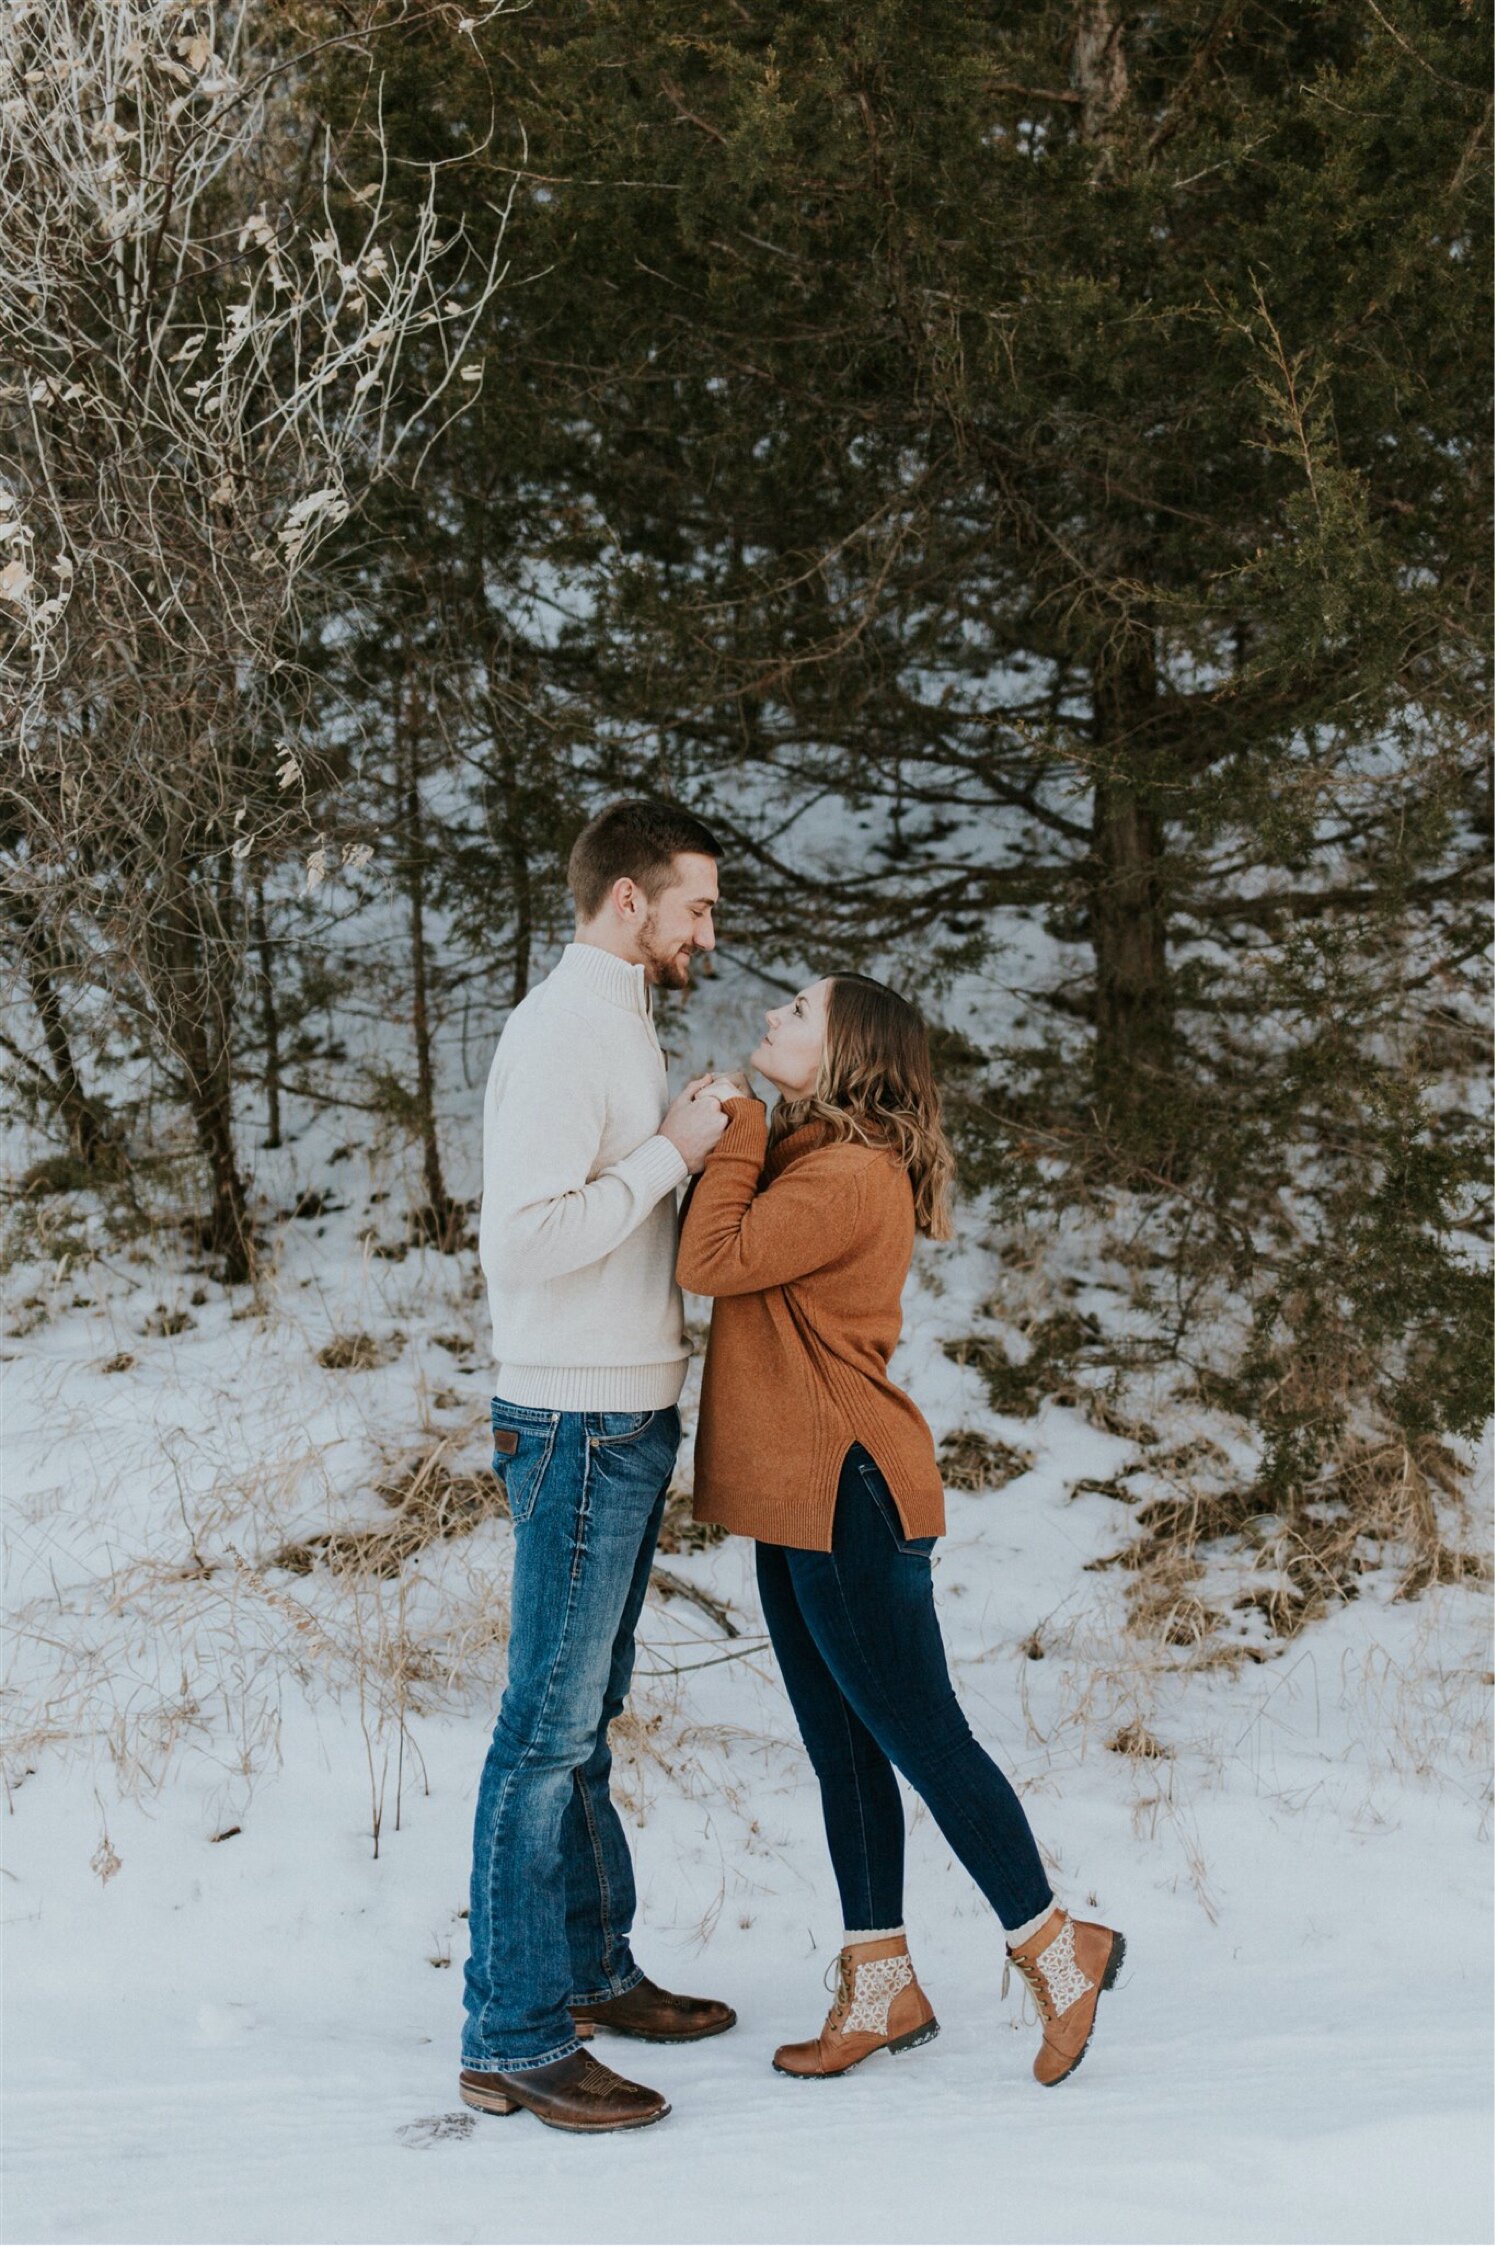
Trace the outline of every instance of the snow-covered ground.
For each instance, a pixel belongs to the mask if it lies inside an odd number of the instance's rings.
[[[12,1271],[1,1468],[9,1518],[13,1763],[5,1865],[7,2238],[35,2242],[1484,2242],[1491,2241],[1489,1601],[1469,1585],[1396,1602],[1394,1569],[1263,1662],[1209,1670],[1125,1635],[1123,1574],[1081,1567],[1124,1543],[1128,1509],[1097,1491],[1136,1450],[1059,1407],[1024,1425],[991,1414],[978,1377],[942,1354],[998,1280],[981,1229],[919,1256],[899,1370],[937,1430],[978,1429],[1033,1454],[1035,1467],[995,1492],[953,1495],[938,1585],[957,1681],[976,1728],[1021,1785],[1063,1898],[1126,1929],[1131,1954],[1082,2071],[1052,2094],[1030,2080],[1035,2035],[1002,1985],[999,1931],[919,1804],[912,1803],[907,1915],[917,1968],[944,2025],[936,2044],[822,2086],[775,2076],[771,2048],[817,2028],[840,1925],[811,1782],[760,1628],[747,1547],[664,1554],[664,1568],[727,1606],[727,1621],[664,1589],[652,1598],[617,1776],[637,1820],[641,1963],[662,1982],[731,1999],[741,2020],[727,2037],[679,2051],[601,2040],[605,2059],[669,2093],[673,2115],[652,2131],[589,2141],[460,2110],[455,2085],[469,1824],[501,1669],[509,1526],[492,1516],[386,1578],[269,1567],[285,1541],[392,1520],[375,1483],[437,1446],[457,1472],[484,1475],[487,1342],[473,1256],[398,1255],[405,1174],[328,1114],[256,1171],[268,1208],[318,1185],[344,1208],[274,1225],[274,1274],[258,1297],[227,1293],[165,1251]],[[673,1066],[679,1077],[725,1048],[728,977]],[[373,1337],[377,1366],[328,1369],[316,1355],[334,1333]],[[1106,1745],[1137,1721],[1169,1755],[1133,1758]],[[454,1097],[454,1184],[474,1187],[462,1110]],[[1187,1434],[1162,1399],[1161,1438]]]

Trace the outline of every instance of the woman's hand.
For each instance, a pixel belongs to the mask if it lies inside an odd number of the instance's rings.
[[[701,1089],[722,1103],[737,1099],[754,1098],[747,1073],[742,1071],[715,1074],[705,1081]]]

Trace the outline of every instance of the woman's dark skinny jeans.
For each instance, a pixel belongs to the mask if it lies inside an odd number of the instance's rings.
[[[831,1553],[757,1543],[757,1572],[764,1614],[797,1720],[820,1785],[827,1838],[847,1929],[889,1928],[903,1923],[904,1816],[893,1767],[905,1776],[1006,1927],[1016,1929],[1046,1910],[1053,1895],[1025,1814],[1009,1781],[976,1741],[953,1693],[934,1605],[930,1558],[935,1539],[906,1539],[890,1491],[868,1452],[854,1445],[845,1457],[838,1488]]]

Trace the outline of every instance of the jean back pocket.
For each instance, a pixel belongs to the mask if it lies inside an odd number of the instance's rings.
[[[935,1536],[914,1538],[907,1535],[893,1496],[883,1475],[871,1456],[862,1447],[857,1449],[856,1466],[862,1483],[895,1546],[903,1555],[929,1560],[937,1543]]]
[[[492,1401],[492,1468],[504,1494],[511,1520],[519,1525],[527,1521],[535,1506],[555,1444],[559,1414],[544,1409],[521,1409],[499,1399]]]

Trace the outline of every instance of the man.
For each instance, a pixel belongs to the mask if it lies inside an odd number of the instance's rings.
[[[481,1247],[499,1364],[493,1408],[495,1460],[515,1526],[508,1683],[478,1793],[460,2095],[471,2107],[503,2114],[524,2107],[553,2127],[590,2132],[650,2124],[668,2113],[660,2094],[616,2075],[579,2045],[596,2027],[652,2041],[692,2041],[730,2028],[736,2016],[725,2004],[668,1994],[643,1975],[630,1950],[635,1884],[622,1826],[609,1796],[609,1727],[629,1691],[635,1637],[680,1434],[677,1404],[689,1351],[675,1276],[677,1186],[701,1167],[727,1120],[701,1079],[670,1102],[649,999],[651,987],[687,988],[693,952],[713,950],[717,844],[704,823],[670,805],[634,799],[609,806],[580,832],[568,864],[578,926],[556,969],[511,1014],[485,1092]]]

